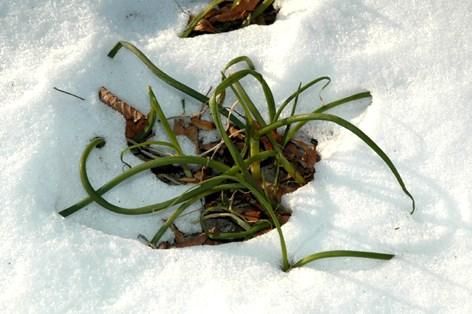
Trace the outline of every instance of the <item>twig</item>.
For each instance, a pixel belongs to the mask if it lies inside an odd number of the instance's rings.
[[[83,101],[87,100],[86,99],[72,93],[68,92],[64,90],[62,90],[56,87],[53,87],[53,89],[59,92],[65,93],[66,94],[77,98]]]

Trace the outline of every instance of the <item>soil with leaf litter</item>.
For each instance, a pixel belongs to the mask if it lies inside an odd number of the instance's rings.
[[[175,243],[163,242],[157,244],[157,248],[181,247],[206,244],[213,245],[233,241],[243,240],[248,237],[241,234],[245,230],[242,225],[251,225],[263,222],[269,222],[270,218],[258,202],[251,194],[241,190],[230,190],[205,196],[202,200],[202,227],[204,232],[196,234],[184,234],[173,223],[170,227],[175,236]],[[200,133],[215,130],[215,123],[201,117],[208,108],[204,107],[201,113],[189,116],[184,114],[169,121],[173,123],[173,132],[177,135],[185,136],[195,145],[195,154],[199,156],[208,156],[214,160],[230,166],[235,165],[231,155],[223,140],[202,144]],[[139,134],[143,134],[148,123],[147,116],[115,95],[103,86],[99,91],[99,99],[105,104],[122,114],[126,121],[125,135],[132,154],[143,161],[147,161],[165,156],[165,153],[153,148],[149,145],[140,146],[136,139]],[[264,180],[264,189],[273,201],[279,205],[278,211],[278,218],[283,225],[290,218],[291,211],[281,206],[280,202],[283,195],[296,190],[303,185],[298,183],[284,170],[276,167],[274,158],[270,158],[261,163],[261,170]],[[285,146],[283,153],[287,160],[294,164],[297,171],[302,174],[306,182],[312,181],[315,171],[315,163],[319,161],[320,157],[316,150],[317,140],[313,139],[309,142],[298,139],[293,139]],[[159,179],[168,184],[174,185],[197,184],[216,176],[216,172],[210,168],[203,166],[191,170],[191,176],[186,176],[183,167],[179,165],[169,165],[150,169]],[[235,147],[241,151],[245,151],[246,139],[246,133],[230,122],[226,126],[226,132]],[[273,147],[267,137],[261,137],[261,144],[264,150],[271,151]],[[263,234],[273,228],[270,223],[266,223],[265,227],[261,227],[253,236]],[[280,145],[282,141],[282,135],[274,131],[272,135]],[[148,138],[157,135],[152,133],[138,140],[144,144]]]
[[[274,23],[279,9],[275,7],[272,0],[229,0],[231,1],[212,0],[207,7],[198,14],[189,16],[189,20],[185,29],[180,35],[180,37],[192,37],[205,34],[212,34],[231,31],[253,24],[264,25],[268,25]]]

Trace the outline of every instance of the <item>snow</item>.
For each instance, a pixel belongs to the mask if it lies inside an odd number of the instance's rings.
[[[284,0],[277,22],[269,27],[251,26],[235,32],[183,40],[175,36],[187,19],[172,1],[8,1],[0,2],[0,180],[0,274],[0,313],[128,312],[160,313],[213,312],[305,313],[314,312],[417,312],[472,313],[472,180],[471,100],[472,96],[472,2],[464,1]],[[387,262],[345,258],[323,260],[287,273],[280,271],[280,250],[275,231],[244,243],[152,251],[136,240],[138,232],[151,237],[165,216],[120,217],[92,205],[65,220],[56,213],[84,196],[77,171],[81,152],[92,136],[102,135],[108,140],[105,148],[92,154],[90,164],[92,183],[98,186],[122,171],[118,158],[124,142],[122,118],[97,101],[97,88],[106,86],[145,112],[148,107],[146,85],[152,85],[167,115],[181,114],[180,95],[157,80],[134,56],[123,50],[112,61],[105,54],[119,39],[133,42],[168,73],[203,92],[218,82],[220,70],[230,58],[243,54],[251,57],[269,82],[279,103],[303,82],[322,75],[330,75],[334,81],[321,95],[325,101],[367,89],[373,93],[372,105],[348,105],[335,112],[352,120],[390,155],[418,202],[417,213],[409,216],[410,204],[381,160],[354,136],[325,124],[308,126],[306,133],[324,140],[321,163],[317,164],[316,180],[284,199],[295,213],[283,228],[292,260],[321,250],[354,249],[394,252],[397,257]],[[183,192],[185,187],[168,187],[147,173],[109,193],[109,200],[134,207],[165,199]],[[319,102],[319,91],[315,90],[302,98],[299,111],[307,111]],[[189,10],[203,5],[204,1],[178,1]],[[58,92],[53,86],[84,96],[86,102]],[[198,228],[191,217],[180,223],[187,229]],[[188,111],[200,109],[196,103],[186,98]],[[257,99],[262,99],[259,90],[250,86]]]

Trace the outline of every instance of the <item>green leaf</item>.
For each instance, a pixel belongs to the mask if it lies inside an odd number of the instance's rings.
[[[192,88],[176,80],[163,71],[153,64],[151,60],[144,55],[139,49],[130,43],[125,41],[120,41],[112,48],[108,54],[109,58],[114,58],[115,56],[121,48],[125,48],[132,52],[135,56],[145,64],[151,72],[164,82],[178,90],[195,99],[203,103],[207,103],[209,99],[204,95]],[[246,126],[236,117],[233,114],[231,117],[231,122],[237,126],[242,129]],[[220,113],[227,117],[229,112],[224,108],[220,108]]]
[[[319,113],[313,113],[309,114],[302,114],[279,120],[259,130],[258,135],[261,136],[277,128],[297,122],[306,123],[313,120],[320,120],[333,122],[350,131],[360,138],[363,141],[385,162],[397,180],[403,191],[412,201],[412,209],[411,214],[413,214],[415,210],[415,201],[411,193],[407,189],[399,173],[393,163],[383,150],[369,137],[362,131],[354,125],[347,121],[337,116],[329,114]],[[292,128],[290,132],[294,129]]]
[[[356,257],[373,259],[388,260],[392,259],[395,255],[391,254],[372,252],[358,251],[344,250],[336,250],[332,251],[328,251],[316,253],[305,257],[301,259],[291,266],[290,269],[296,268],[297,267],[301,267],[307,264],[315,261],[320,259],[338,257]]]

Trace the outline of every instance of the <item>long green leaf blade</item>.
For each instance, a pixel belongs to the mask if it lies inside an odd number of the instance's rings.
[[[109,58],[114,58],[115,56],[121,48],[125,48],[132,52],[133,54],[147,66],[150,71],[167,84],[182,92],[195,99],[203,103],[208,103],[209,98],[192,88],[176,80],[163,71],[153,64],[151,60],[142,52],[136,47],[130,43],[125,41],[120,41],[112,48],[108,54]],[[234,124],[240,128],[245,128],[245,126],[238,118],[231,114],[231,120]],[[226,108],[220,107],[220,113],[225,116],[228,117],[228,112]]]
[[[305,257],[301,259],[291,266],[291,269],[298,267],[301,267],[309,263],[313,262],[317,260],[326,258],[343,257],[354,257],[374,259],[385,260],[390,260],[395,256],[392,254],[372,252],[359,251],[343,250],[335,250],[333,251],[328,251],[316,253]]]
[[[412,201],[412,209],[411,214],[413,214],[416,206],[415,201],[412,195],[408,190],[403,180],[393,163],[383,150],[368,136],[362,131],[354,125],[347,121],[337,116],[329,114],[319,113],[313,113],[309,114],[302,114],[279,120],[259,130],[259,137],[267,133],[282,126],[291,124],[297,122],[307,123],[308,121],[317,120],[329,121],[335,123],[352,132],[368,145],[385,163],[391,171],[397,180],[403,191]]]

